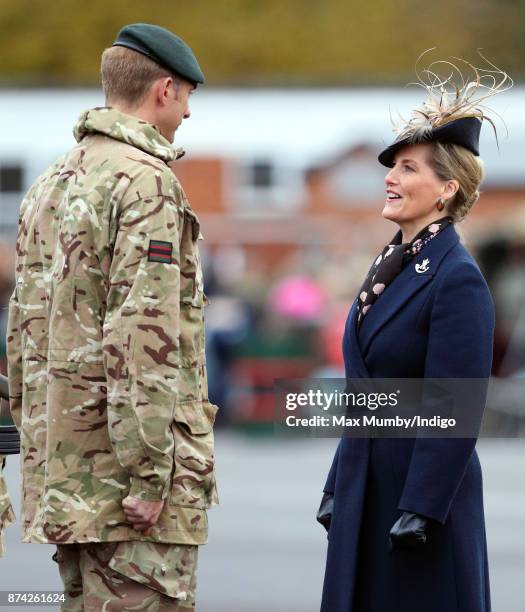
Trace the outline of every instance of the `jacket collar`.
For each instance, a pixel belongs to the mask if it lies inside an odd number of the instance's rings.
[[[358,334],[356,328],[356,311],[355,304],[352,309],[347,331],[355,347],[359,347],[363,359],[366,354],[374,337],[389,320],[420,290],[433,279],[443,259],[447,254],[459,241],[459,237],[455,230],[454,225],[450,224],[426,245],[400,273],[377,300],[363,320]]]
[[[123,113],[111,107],[98,107],[86,111],[81,114],[74,128],[73,132],[76,140],[80,142],[86,135],[99,133],[131,145],[162,160],[167,163],[180,158],[185,152],[181,149],[174,149],[168,140],[162,136],[156,126],[140,119]]]

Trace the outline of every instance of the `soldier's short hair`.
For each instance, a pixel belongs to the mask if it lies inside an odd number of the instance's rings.
[[[158,64],[144,55],[125,47],[119,46],[114,46],[104,50],[102,55],[101,68],[102,87],[106,98],[106,104],[110,105],[116,102],[122,102],[131,108],[137,108],[141,104],[153,83],[158,79],[174,75]]]

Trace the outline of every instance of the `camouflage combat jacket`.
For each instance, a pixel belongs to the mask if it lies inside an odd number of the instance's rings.
[[[15,518],[5,482],[2,473],[5,461],[5,457],[0,454],[0,558],[5,554],[4,539],[4,528],[14,522]]]
[[[207,508],[217,502],[214,473],[213,426],[216,409],[208,400],[204,350],[203,281],[198,249],[199,223],[169,165],[178,155],[155,126],[110,108],[95,108],[82,114],[74,129],[77,145],[37,179],[21,204],[17,243],[16,286],[10,301],[7,339],[11,413],[20,432],[23,487],[22,525],[24,542],[51,543],[140,540],[199,545],[207,540]],[[129,494],[145,500],[165,500],[164,510],[150,538],[133,530],[122,512],[121,501]]]

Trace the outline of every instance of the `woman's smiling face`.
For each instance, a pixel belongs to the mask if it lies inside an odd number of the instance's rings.
[[[441,198],[448,199],[454,194],[455,188],[449,184],[455,181],[442,181],[437,175],[429,163],[433,144],[427,143],[405,146],[397,152],[394,161],[394,165],[385,177],[387,197],[382,213],[383,217],[399,224],[418,225],[425,222],[429,216],[435,216],[437,201]]]

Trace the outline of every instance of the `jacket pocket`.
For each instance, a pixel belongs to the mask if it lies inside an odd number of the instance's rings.
[[[173,506],[180,506],[204,509],[217,503],[217,498],[215,478],[214,441],[213,427],[217,407],[207,401],[176,404],[172,429],[174,440],[174,469],[172,475],[172,486],[169,504]]]
[[[184,212],[183,224],[181,232],[180,251],[180,302],[182,307],[202,308],[204,304],[203,277],[198,245],[198,241],[201,236],[199,222],[195,214],[190,209],[186,208]]]

